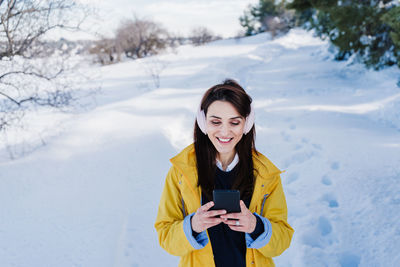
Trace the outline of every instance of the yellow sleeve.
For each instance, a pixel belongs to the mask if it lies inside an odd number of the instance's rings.
[[[266,200],[262,216],[266,218],[270,221],[272,228],[272,235],[268,243],[263,247],[256,249],[260,252],[266,257],[274,257],[278,256],[284,252],[289,246],[294,232],[293,228],[288,224],[287,219],[287,208],[286,201],[281,181],[280,175],[277,176],[278,182],[275,188],[271,192]]]
[[[183,223],[184,219],[182,207],[181,196],[178,183],[179,174],[175,167],[172,166],[168,172],[159,205],[155,226],[158,236],[159,242],[162,248],[172,255],[182,256],[196,249],[191,246],[191,245],[185,235],[183,227]]]

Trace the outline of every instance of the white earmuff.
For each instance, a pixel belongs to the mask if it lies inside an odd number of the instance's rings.
[[[196,117],[197,123],[202,132],[206,135],[207,135],[206,126],[206,119],[205,115],[204,110],[201,109],[201,104],[198,109]]]
[[[255,114],[254,109],[251,103],[251,109],[250,113],[246,118],[244,130],[244,131],[245,136],[248,132],[249,133],[253,126],[255,121]]]

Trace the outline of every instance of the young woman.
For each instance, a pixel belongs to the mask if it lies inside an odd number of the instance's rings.
[[[276,167],[263,155],[255,149],[254,111],[251,104],[252,100],[238,83],[232,80],[227,80],[223,83],[214,86],[204,93],[197,115],[194,131],[194,142],[170,160],[172,165],[167,175],[155,225],[160,244],[170,254],[181,256],[179,266],[274,266],[272,258],[279,255],[288,248],[294,231],[287,222],[287,207],[280,177],[281,171]],[[227,214],[225,210],[211,210],[214,204],[212,195],[213,189],[236,189],[240,191],[240,212]]]

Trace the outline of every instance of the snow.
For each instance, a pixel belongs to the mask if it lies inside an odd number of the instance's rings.
[[[0,266],[176,266],[179,259],[163,251],[158,244],[154,223],[165,177],[170,166],[169,159],[191,142],[195,115],[201,97],[206,89],[228,77],[237,79],[253,98],[256,111],[257,148],[281,169],[286,170],[282,177],[289,213],[288,220],[295,230],[290,248],[274,259],[277,266],[396,266],[400,259],[400,215],[398,211],[400,203],[400,93],[397,87],[398,69],[391,67],[377,73],[354,63],[333,61],[328,44],[299,29],[295,29],[276,40],[265,34],[238,40],[223,40],[199,47],[184,46],[164,55],[102,67],[94,66],[92,70],[99,73],[98,83],[103,83],[102,93],[97,96],[97,107],[75,115],[53,114],[58,126],[47,135],[46,144],[15,160],[2,160],[0,164]],[[43,121],[52,121],[51,114],[39,114],[32,121],[43,128]],[[158,70],[160,87],[156,88],[152,68]]]

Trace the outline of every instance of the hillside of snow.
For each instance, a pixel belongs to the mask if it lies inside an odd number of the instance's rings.
[[[282,177],[289,212],[288,221],[295,230],[290,248],[274,260],[277,266],[313,267],[397,266],[400,259],[400,114],[400,90],[396,85],[400,70],[392,67],[376,73],[356,63],[334,61],[327,43],[300,29],[294,29],[285,36],[272,40],[267,33],[241,39],[220,40],[201,47],[183,46],[167,54],[103,67],[93,66],[91,70],[99,74],[94,83],[102,83],[102,92],[96,97],[97,107],[75,115],[50,114],[32,120],[41,128],[43,121],[59,121],[46,139],[46,144],[15,160],[2,160],[0,166],[0,265],[5,267],[18,266],[96,267],[177,266],[178,258],[163,251],[158,244],[154,223],[165,177],[170,166],[169,159],[191,142],[195,115],[202,94],[211,86],[228,78],[235,78],[253,98],[256,115],[256,148],[268,157],[279,168],[286,171]]]

